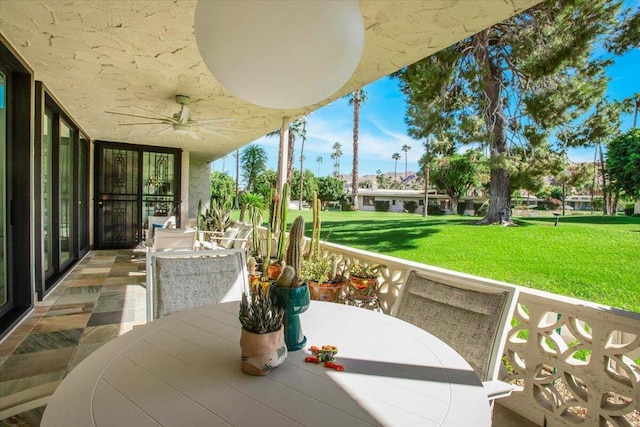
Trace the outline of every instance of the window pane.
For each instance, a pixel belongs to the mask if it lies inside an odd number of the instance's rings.
[[[53,197],[52,190],[52,163],[53,141],[53,117],[48,111],[45,115],[45,122],[43,130],[42,167],[43,217],[44,255],[43,253],[44,272],[53,268],[53,235],[52,204]]]
[[[70,258],[73,250],[71,237],[73,236],[72,228],[73,212],[73,147],[74,131],[62,121],[60,128],[59,167],[59,195],[60,199],[59,222],[59,251],[61,264],[66,260]]]

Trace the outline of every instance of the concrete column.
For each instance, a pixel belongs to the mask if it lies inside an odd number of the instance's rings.
[[[282,194],[283,185],[286,181],[286,170],[288,159],[288,148],[289,130],[288,126],[289,124],[289,117],[283,117],[280,132],[280,136],[279,155],[278,164],[277,179],[276,190],[278,194]]]

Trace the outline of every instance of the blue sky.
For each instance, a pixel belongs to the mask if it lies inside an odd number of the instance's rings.
[[[400,92],[397,79],[386,77],[366,86],[367,102],[361,105],[359,144],[359,175],[372,175],[379,169],[385,172],[393,172],[395,163],[390,156],[395,152],[399,152],[403,159],[397,163],[398,172],[404,172],[404,154],[400,149],[405,143],[413,148],[408,154],[408,170],[418,170],[418,161],[424,150],[422,143],[408,136],[404,118],[406,110],[404,95]],[[305,145],[305,169],[310,169],[316,175],[320,166],[320,176],[332,174],[332,161],[330,157],[334,142],[341,142],[344,155],[340,160],[342,174],[350,174],[353,155],[352,146],[353,110],[346,99],[340,99],[310,114],[307,118],[307,141]],[[620,57],[616,57],[615,63],[606,70],[610,79],[607,96],[611,100],[624,98],[640,92],[640,49],[636,49]],[[268,167],[277,169],[278,137],[264,137],[254,141],[267,151],[269,158]],[[569,158],[574,162],[593,161],[594,148],[574,149],[569,151]],[[625,114],[623,118],[622,131],[632,128],[633,114]],[[225,170],[233,175],[233,159],[230,155],[225,161]],[[295,167],[299,167],[300,142],[296,141]],[[223,165],[222,159],[215,161],[214,169],[220,171]],[[319,166],[316,161],[317,156],[323,156],[323,161]],[[635,2],[626,2],[627,6]]]

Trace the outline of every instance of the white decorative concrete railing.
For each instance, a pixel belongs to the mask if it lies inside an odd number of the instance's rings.
[[[508,337],[503,359],[508,372],[506,379],[518,387],[510,398],[498,400],[500,404],[540,425],[551,426],[640,426],[640,367],[634,361],[640,359],[640,313],[629,312],[555,294],[518,287],[520,292],[516,311]],[[386,266],[381,270],[378,293],[383,311],[388,314],[408,273],[413,269],[434,274],[469,276],[422,264],[331,243],[322,243],[325,256],[335,255],[340,266],[347,269],[355,262]],[[488,284],[494,281],[477,277],[476,282]]]

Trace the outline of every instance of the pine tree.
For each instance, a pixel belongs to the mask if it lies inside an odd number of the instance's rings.
[[[611,60],[594,58],[594,51],[601,41],[612,49],[625,50],[624,44],[634,44],[634,32],[622,29],[618,19],[621,5],[620,1],[600,0],[580,2],[562,0],[553,2],[544,2],[502,23],[492,26],[398,72],[402,89],[408,98],[406,118],[411,136],[422,140],[433,134],[441,145],[432,147],[440,153],[451,154],[458,144],[475,143],[487,148],[491,173],[489,209],[481,224],[499,223],[501,215],[510,223],[511,174],[533,159],[555,156],[562,157],[562,150],[554,150],[549,140],[550,132],[570,123],[586,111],[604,95],[607,83],[604,70]],[[634,27],[633,15],[627,14],[622,26]],[[557,165],[557,161],[538,161],[539,166]]]

